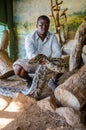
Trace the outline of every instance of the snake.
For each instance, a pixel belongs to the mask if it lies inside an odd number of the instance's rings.
[[[38,62],[42,60],[45,61],[45,65],[48,66],[46,67],[53,71],[63,73],[66,71],[68,71],[68,65],[63,58],[49,58],[43,54],[39,54],[37,55],[33,58],[29,60],[27,64],[33,64],[40,63]],[[10,70],[12,71],[9,71],[1,75],[0,74],[0,79],[5,79],[11,76],[15,75],[14,70]]]
[[[33,58],[28,61],[27,64],[27,65],[31,64],[31,65],[39,63],[37,64],[39,64],[37,69],[34,75],[33,80],[31,86],[26,92],[21,92],[25,95],[29,95],[33,97],[37,98],[39,97],[42,90],[46,81],[46,77],[48,69],[50,69],[52,71],[62,73],[66,72],[68,69],[68,65],[63,58],[49,58],[43,54],[39,54],[37,55]],[[14,71],[9,71],[11,72],[7,73],[0,77],[2,79],[3,79],[12,75],[14,75]],[[44,61],[44,65],[42,65],[41,66],[40,61]]]
[[[27,90],[29,91],[25,92],[26,95],[30,95],[36,98],[40,95],[41,91],[42,90],[46,80],[47,70],[50,69],[52,71],[62,73],[66,72],[68,69],[68,65],[63,58],[49,58],[43,54],[39,54],[37,55],[33,58],[28,61],[27,65],[32,64],[30,65],[36,64],[38,63],[39,65],[34,75],[33,81],[31,87]],[[43,61],[44,63],[43,65],[39,63],[41,62],[39,61]]]
[[[31,96],[37,99],[39,97],[42,90],[46,81],[47,70],[45,65],[39,65],[34,75],[34,77],[32,83],[30,87],[27,91],[28,92],[24,92],[22,93],[28,96]]]
[[[67,62],[66,64],[66,61],[62,58],[49,58],[43,54],[39,54],[37,55],[33,58],[28,61],[28,64],[33,64],[31,65],[38,63],[40,64],[40,61],[44,61],[47,68],[53,71],[61,73],[64,73],[68,71],[68,66],[69,66]]]

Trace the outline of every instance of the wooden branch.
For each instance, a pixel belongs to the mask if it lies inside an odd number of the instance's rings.
[[[64,2],[62,1],[57,4],[60,5]]]
[[[56,22],[55,17],[53,12],[53,8],[51,7],[53,7],[53,3],[52,0],[50,0],[51,12],[51,14],[54,20],[55,26],[56,29]]]
[[[61,14],[60,16],[59,12],[60,14],[60,8],[62,8],[58,5],[60,5],[64,2],[62,1],[58,2],[58,0],[55,0],[55,4],[53,6],[53,0],[50,0],[51,13],[50,17],[53,17],[54,22],[55,26],[56,33],[58,34],[60,43],[61,43],[61,47],[63,43],[61,36],[61,30],[60,25],[61,27],[60,21],[60,17],[63,16],[65,17],[65,23],[67,21],[67,17],[66,14],[67,8],[65,9],[64,10]]]
[[[67,8],[65,9],[64,9],[62,13],[61,12],[60,17],[64,16],[65,20],[66,23],[67,20],[66,11],[69,9]]]

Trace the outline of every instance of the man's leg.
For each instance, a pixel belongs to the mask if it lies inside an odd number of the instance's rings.
[[[59,85],[57,84],[58,78],[63,74],[61,73],[56,72],[52,75],[54,76],[49,80],[48,85],[49,88],[53,90],[52,91],[56,90],[54,89]]]
[[[28,71],[27,73],[24,68],[20,65],[17,64],[13,66],[13,67],[15,74],[24,79],[25,83],[26,81],[26,86],[29,87],[30,87],[32,83],[32,78],[28,75]]]

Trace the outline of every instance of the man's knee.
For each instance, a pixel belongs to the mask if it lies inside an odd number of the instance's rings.
[[[14,71],[16,75],[21,76],[23,76],[25,71],[23,67],[20,65],[17,64],[13,66]]]

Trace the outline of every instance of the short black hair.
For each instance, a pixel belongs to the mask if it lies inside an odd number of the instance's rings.
[[[46,15],[42,15],[38,17],[37,22],[37,24],[39,20],[42,19],[47,20],[47,21],[50,25],[50,20]]]

